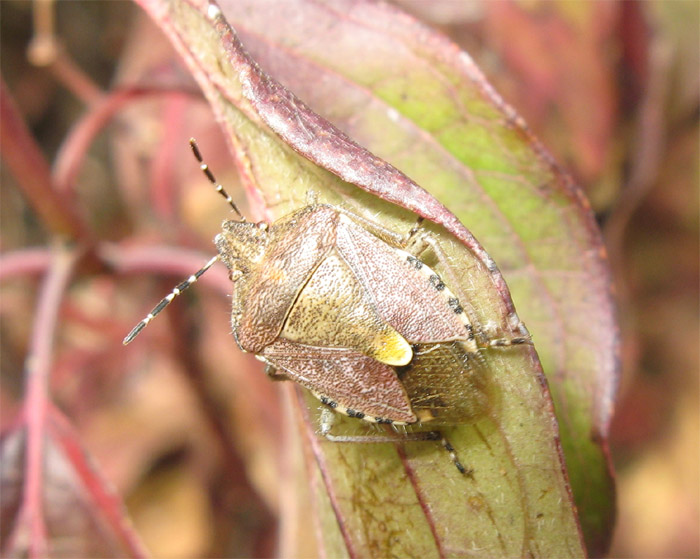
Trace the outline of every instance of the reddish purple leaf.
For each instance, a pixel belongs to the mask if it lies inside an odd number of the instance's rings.
[[[42,469],[40,479],[29,479],[26,461],[27,443],[27,430],[24,420],[3,435],[0,448],[0,481],[2,530],[0,548],[4,557],[28,556],[33,557],[145,557],[146,553],[125,516],[123,505],[114,492],[100,475],[95,465],[87,455],[71,426],[55,407],[49,407],[47,420],[42,427]],[[32,503],[33,497],[40,500]]]

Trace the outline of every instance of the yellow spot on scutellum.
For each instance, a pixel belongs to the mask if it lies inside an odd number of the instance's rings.
[[[411,361],[413,354],[411,346],[397,331],[391,329],[376,335],[370,355],[376,360],[391,366],[402,366],[406,365]]]

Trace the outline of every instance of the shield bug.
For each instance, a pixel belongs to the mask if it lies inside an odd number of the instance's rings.
[[[247,222],[208,169],[192,139],[191,146],[205,174],[241,218],[224,222],[222,232],[214,239],[219,254],[165,297],[123,341],[128,344],[174,297],[197,280],[218,259],[227,266],[233,285],[231,324],[235,341],[242,350],[254,354],[267,364],[267,371],[273,378],[293,380],[308,389],[331,410],[375,424],[437,427],[463,424],[482,415],[488,400],[482,348],[527,343],[530,337],[478,340],[480,331],[469,318],[458,298],[434,271],[417,257],[430,245],[418,224],[404,237],[334,205],[311,203],[270,224]],[[320,430],[328,439],[341,442],[379,442],[402,440],[440,439],[460,471],[465,472],[448,442],[435,430],[383,436],[349,437],[330,435],[330,421],[324,421]]]

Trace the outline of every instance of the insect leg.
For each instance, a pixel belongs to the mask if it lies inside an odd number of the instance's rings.
[[[321,416],[319,420],[320,426],[320,434],[330,441],[336,443],[358,443],[362,444],[373,443],[395,443],[439,441],[442,446],[449,454],[451,460],[460,473],[466,475],[470,476],[473,470],[465,468],[459,459],[454,448],[440,431],[431,431],[409,432],[401,434],[353,435],[334,435],[330,433],[337,416],[331,409],[324,407],[321,412]]]
[[[483,327],[477,332],[476,338],[481,349],[489,349],[508,348],[514,346],[527,344],[532,345],[533,343],[529,332],[523,323],[519,322],[517,326],[517,330],[520,335],[502,336],[500,331],[489,328],[489,324]]]
[[[342,443],[381,443],[415,441],[431,441],[440,440],[441,436],[438,431],[431,431],[397,434],[357,435],[334,435],[330,432],[335,424],[337,415],[330,408],[324,407],[321,411],[321,416],[319,420],[320,434],[330,441]]]
[[[289,376],[283,373],[280,373],[277,368],[273,365],[265,361],[266,364],[264,372],[271,380],[276,381],[283,381],[290,380]]]
[[[521,345],[526,344],[533,345],[532,339],[528,336],[518,336],[520,337],[504,338],[496,338],[488,340],[488,347],[493,348],[501,348],[510,347],[516,345]]]
[[[440,441],[443,447],[449,454],[451,460],[460,473],[467,476],[471,477],[474,471],[470,468],[468,469],[463,466],[458,457],[454,448],[450,442],[444,437],[441,433]]]
[[[476,335],[480,348],[505,348],[517,345],[532,344],[531,337],[525,326],[514,313],[511,317],[512,323],[516,323],[516,331],[521,335],[500,335],[502,332],[483,327],[479,327],[477,322],[472,318],[475,314],[469,303],[469,298],[459,294],[459,300],[463,307],[466,305],[465,311],[476,331]],[[408,235],[406,250],[417,257],[427,250],[431,250],[439,262],[447,262],[447,257],[437,240],[429,233],[419,234],[419,227],[414,227]],[[444,272],[447,276],[447,280],[452,287],[457,288],[461,285],[449,266],[444,266]]]

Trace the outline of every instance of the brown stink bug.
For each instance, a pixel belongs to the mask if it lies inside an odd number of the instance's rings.
[[[404,238],[336,206],[312,203],[270,224],[227,219],[223,224],[223,231],[214,239],[219,254],[165,298],[123,341],[128,344],[173,298],[190,285],[218,259],[227,266],[234,286],[231,321],[234,338],[241,350],[252,353],[267,364],[267,371],[273,378],[293,380],[308,389],[329,408],[347,416],[378,424],[442,426],[463,424],[482,415],[487,401],[487,384],[483,372],[483,348],[529,342],[529,337],[488,340],[472,322],[459,300],[438,275],[417,257],[430,244],[417,225]],[[346,437],[330,435],[330,422],[324,421],[320,431],[329,439],[342,442],[383,442],[387,440],[421,440],[442,438],[435,430],[388,436]],[[209,180],[216,185],[193,140],[191,146]],[[442,439],[461,472],[465,472],[448,443]],[[240,215],[221,186],[216,186]]]

